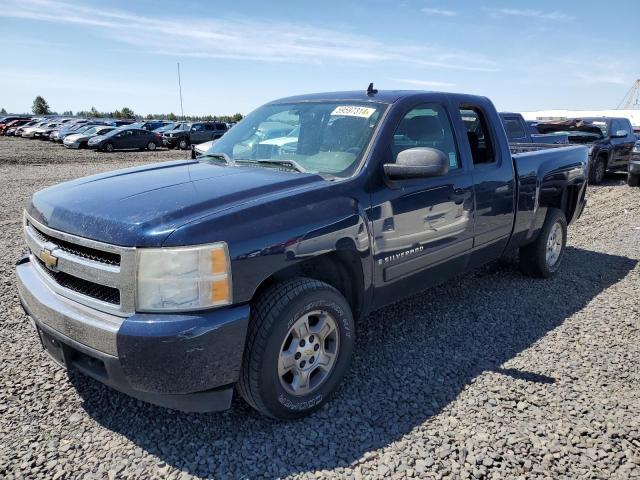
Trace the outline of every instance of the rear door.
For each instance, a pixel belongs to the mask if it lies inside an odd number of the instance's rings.
[[[449,159],[450,164],[449,171],[445,176],[389,182],[382,188],[372,193],[372,209],[370,215],[374,238],[373,245],[376,293],[374,303],[379,306],[441,282],[464,271],[473,242],[473,215],[474,211],[472,175],[468,167],[461,162],[451,121],[444,103],[430,102],[410,106],[395,129],[385,163],[394,162],[401,151],[416,147],[429,147],[441,150]]]
[[[141,148],[146,148],[147,144],[151,141],[152,135],[148,130],[136,130],[136,142],[138,147]]]
[[[463,153],[471,158],[473,165],[473,182],[475,186],[475,210],[474,248],[470,261],[471,268],[496,259],[501,256],[510,238],[515,215],[515,174],[508,144],[504,143],[502,132],[497,128],[499,121],[491,116],[492,108],[489,101],[476,103],[462,103],[458,105],[459,114],[458,119],[467,131],[467,137],[463,143],[465,148]]]

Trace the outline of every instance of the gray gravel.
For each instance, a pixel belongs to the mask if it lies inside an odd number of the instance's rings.
[[[378,312],[360,321],[353,367],[335,398],[315,416],[286,424],[263,419],[237,398],[229,412],[203,415],[179,413],[143,404],[72,372],[69,378],[43,352],[17,301],[12,264],[22,250],[19,223],[21,206],[35,190],[63,180],[159,158],[175,158],[175,152],[99,154],[93,156],[0,137],[0,172],[4,188],[0,213],[0,240],[4,259],[0,267],[0,478],[85,478],[290,477],[493,478],[640,478],[640,201],[640,190],[625,186],[622,177],[610,177],[604,186],[590,189],[588,210],[570,232],[569,246],[560,275],[550,280],[534,280],[521,276],[512,261],[495,264]],[[27,156],[35,148],[45,165],[37,166]]]

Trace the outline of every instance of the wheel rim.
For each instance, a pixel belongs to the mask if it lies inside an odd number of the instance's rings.
[[[560,257],[562,251],[563,243],[563,232],[560,223],[556,222],[553,226],[551,230],[550,234],[548,238],[546,252],[546,262],[548,267],[553,267],[558,261]]]
[[[148,149],[151,150],[155,150],[156,146],[155,143],[151,142],[148,145]]]
[[[181,149],[186,149],[186,141],[183,140],[182,142],[181,140],[179,145]]]
[[[107,144],[106,149],[109,152],[113,151],[113,146],[111,144]]]
[[[278,374],[282,387],[290,394],[296,396],[307,395],[320,387],[328,379],[337,359],[339,344],[339,332],[335,318],[327,312],[318,310],[306,313],[296,320],[288,332],[281,346],[278,361]]]

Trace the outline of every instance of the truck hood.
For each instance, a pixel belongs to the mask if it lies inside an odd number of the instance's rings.
[[[226,209],[262,199],[275,194],[286,194],[310,184],[327,181],[318,175],[288,172],[256,167],[225,167],[197,161],[173,161],[120,170],[63,183],[38,192],[33,197],[28,209],[29,214],[38,221],[51,228],[83,237],[117,245],[153,247],[161,246],[163,242],[175,229],[199,218],[218,213]]]

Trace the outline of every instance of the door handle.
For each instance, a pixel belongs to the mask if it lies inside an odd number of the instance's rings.
[[[469,190],[461,188],[456,188],[449,198],[457,205],[461,204],[470,197],[471,193]]]

